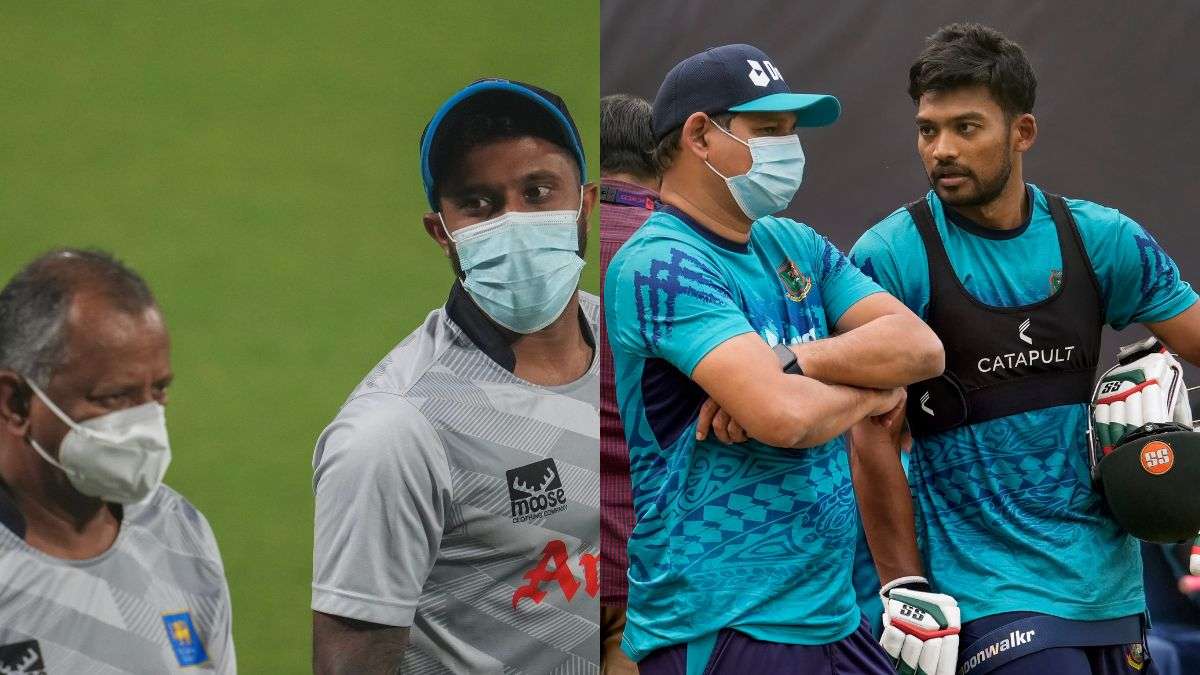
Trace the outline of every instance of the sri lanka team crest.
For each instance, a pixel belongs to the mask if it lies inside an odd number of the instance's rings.
[[[801,272],[793,262],[789,259],[779,266],[777,271],[784,285],[787,298],[796,302],[801,302],[806,298],[812,287],[812,280]]]
[[[164,614],[162,618],[165,626],[168,639],[171,645],[179,665],[183,667],[203,664],[209,660],[203,644],[196,630],[189,611],[184,611],[173,614]]]

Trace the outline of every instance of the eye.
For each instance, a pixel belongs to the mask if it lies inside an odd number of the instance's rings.
[[[545,202],[551,196],[552,190],[549,186],[543,185],[529,186],[525,191],[523,195],[526,202],[536,204]]]
[[[106,409],[115,410],[126,407],[131,397],[126,393],[116,393],[90,397],[89,400]]]
[[[480,213],[485,211],[490,208],[491,202],[487,198],[480,196],[466,196],[455,200],[455,206],[461,211],[468,214]]]
[[[935,128],[931,125],[918,125],[918,132],[920,136],[927,137],[932,137],[936,132]]]
[[[976,124],[968,122],[963,122],[958,125],[958,130],[961,135],[969,135],[973,133],[978,128]]]

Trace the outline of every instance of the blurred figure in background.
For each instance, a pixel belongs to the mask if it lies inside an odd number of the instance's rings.
[[[601,316],[601,573],[602,674],[637,673],[637,666],[619,649],[624,626],[627,592],[627,542],[634,523],[629,470],[629,457],[616,402],[612,358]],[[617,94],[601,98],[601,275],[605,271],[613,255],[652,213],[658,200],[659,170],[652,158],[654,140],[651,125],[651,104],[633,95]]]

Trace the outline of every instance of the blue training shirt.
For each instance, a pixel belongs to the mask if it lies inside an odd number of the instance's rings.
[[[856,629],[860,619],[850,575],[858,519],[843,439],[805,450],[774,448],[755,441],[726,446],[715,439],[695,441],[696,414],[707,395],[689,378],[697,364],[715,347],[734,336],[754,332],[770,345],[826,338],[842,314],[859,300],[882,290],[850,263],[838,249],[806,225],[770,216],[754,222],[747,245],[722,239],[670,206],[653,214],[613,258],[605,278],[605,313],[614,360],[617,395],[629,448],[636,523],[629,542],[629,597],[623,648],[636,661],[658,648],[688,642],[724,628],[735,628],[757,639],[793,644],[823,644],[842,639]]]
[[[1101,499],[1091,488],[1086,447],[1087,405],[1075,404],[1036,410],[966,426],[916,441],[909,472],[915,503],[922,552],[934,589],[954,596],[960,604],[963,622],[1009,611],[1031,611],[1076,620],[1099,620],[1137,614],[1145,609],[1139,544],[1102,513]],[[926,195],[957,278],[976,299],[991,306],[1020,306],[1046,299],[1061,282],[1061,251],[1045,197],[1039,189],[1029,184],[1030,218],[1022,227],[1004,232],[984,228],[955,213],[950,223],[935,192]],[[1119,331],[1132,323],[1165,321],[1181,313],[1197,301],[1197,294],[1181,278],[1177,266],[1142,227],[1118,211],[1083,200],[1066,199],[1098,281],[1107,324]],[[929,303],[929,267],[923,243],[910,215],[902,207],[866,232],[851,251],[853,262],[924,319]]]

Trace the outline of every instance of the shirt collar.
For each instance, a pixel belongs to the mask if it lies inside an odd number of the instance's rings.
[[[26,525],[24,517],[18,509],[12,496],[6,484],[0,479],[0,525],[2,525],[14,533],[18,537],[24,540],[26,533]]]
[[[479,308],[462,286],[461,281],[456,280],[451,289],[445,308],[448,318],[460,327],[473,344],[492,360],[510,373],[515,370],[515,354],[512,349],[512,344],[520,335],[506,330],[499,326]],[[595,349],[595,340],[590,326],[580,307],[579,319],[584,338],[591,348]]]
[[[719,247],[739,253],[746,253],[749,249],[749,243],[730,240],[722,237],[706,227],[678,208],[668,204],[662,203],[658,210],[677,218],[694,231],[708,241]]]
[[[948,205],[942,203],[944,213],[948,222],[968,232],[988,239],[999,240],[1013,239],[1024,233],[1029,227],[1036,204],[1030,187],[1026,183],[1025,192],[1027,209],[1024,221],[1019,227],[1007,230],[1000,230],[983,226],[977,223]]]

